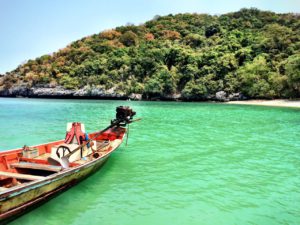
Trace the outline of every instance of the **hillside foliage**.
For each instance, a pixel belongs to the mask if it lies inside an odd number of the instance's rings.
[[[224,91],[228,93],[241,93],[250,98],[281,98],[300,97],[300,15],[294,14],[278,14],[253,8],[217,16],[202,14],[182,14],[162,16],[157,16],[152,20],[138,26],[132,25],[122,26],[83,38],[52,54],[43,56],[26,62],[0,79],[0,86],[7,89],[20,84],[30,87],[41,86],[53,87],[62,86],[67,89],[75,89],[96,87],[107,90],[113,88],[116,92],[128,94],[135,93],[140,93],[146,98],[168,96],[180,94],[182,99],[199,100],[204,100],[219,91]]]

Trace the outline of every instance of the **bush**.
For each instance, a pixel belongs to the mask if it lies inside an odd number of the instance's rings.
[[[120,40],[121,43],[128,47],[131,46],[136,46],[138,43],[138,38],[136,34],[131,31],[129,31],[125,32],[125,33],[121,35]]]
[[[63,75],[65,76],[61,76],[63,77],[61,78],[59,83],[65,87],[63,88],[70,89],[75,89],[79,88],[79,82],[77,78],[71,77],[68,75]]]

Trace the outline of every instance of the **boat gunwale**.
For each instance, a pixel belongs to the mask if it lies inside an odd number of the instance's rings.
[[[49,142],[36,145],[28,146],[33,148],[35,147],[38,147],[47,145],[52,144],[58,142],[62,142],[64,141],[62,138],[61,140],[53,141]],[[13,149],[5,150],[0,150],[0,157],[2,154],[5,155],[5,153],[10,153],[16,151],[20,151],[23,149],[21,148],[17,148]]]

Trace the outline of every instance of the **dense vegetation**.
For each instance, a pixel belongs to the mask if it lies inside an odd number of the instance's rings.
[[[34,60],[30,60],[4,76],[0,81],[0,87],[8,89],[18,85],[25,85],[29,88],[45,86],[49,87],[62,86],[66,89],[89,89],[93,88],[112,89],[116,92],[125,94],[140,93],[146,98],[180,95],[182,99],[199,100],[207,99],[219,91],[224,91],[228,93],[240,93],[251,98],[279,98],[300,97],[300,15],[292,14],[281,14],[255,9],[242,9],[237,12],[216,16],[204,14],[182,14],[163,16],[158,16],[142,25],[128,25],[83,38],[52,54],[42,56]]]

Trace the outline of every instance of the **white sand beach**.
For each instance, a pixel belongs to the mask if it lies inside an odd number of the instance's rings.
[[[300,99],[298,100],[290,100],[282,99],[278,99],[276,100],[252,100],[238,101],[234,101],[226,102],[226,104],[232,104],[249,105],[257,105],[268,106],[285,107],[291,107],[300,108]]]

